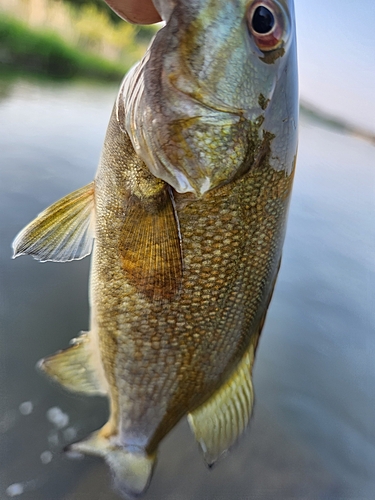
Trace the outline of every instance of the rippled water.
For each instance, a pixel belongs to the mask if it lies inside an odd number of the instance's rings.
[[[259,348],[254,375],[257,401],[250,429],[237,447],[211,471],[206,469],[186,423],[182,422],[163,442],[154,478],[145,500],[205,500],[374,499],[375,485],[375,357],[374,307],[375,287],[375,148],[362,140],[339,134],[302,119],[299,158],[282,268]],[[0,498],[18,497],[27,500],[114,500],[120,497],[111,489],[111,479],[106,465],[98,459],[70,460],[60,452],[64,445],[86,435],[104,423],[107,415],[106,400],[74,396],[65,392],[35,371],[36,360],[67,346],[71,338],[88,326],[87,288],[89,260],[65,264],[39,263],[25,256],[12,262],[10,245],[17,232],[39,212],[58,198],[87,183],[93,178],[116,88],[73,84],[34,83],[19,80],[0,82],[0,402]]]

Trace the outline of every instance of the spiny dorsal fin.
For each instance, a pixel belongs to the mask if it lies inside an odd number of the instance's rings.
[[[103,429],[93,433],[86,439],[73,444],[69,446],[64,450],[67,452],[74,452],[103,457],[110,467],[114,474],[115,484],[119,490],[128,495],[133,496],[137,496],[143,493],[147,488],[151,479],[152,474],[156,459],[155,455],[149,455],[141,449],[138,450],[133,447],[130,451],[116,442],[116,436],[107,437],[103,431],[106,426]]]
[[[133,196],[129,202],[120,240],[120,253],[122,257],[122,264],[130,283],[139,291],[152,300],[172,300],[180,288],[183,269],[179,226],[173,200],[173,196],[170,188],[166,186],[156,195],[145,200]]]
[[[81,259],[90,254],[92,249],[94,226],[93,222],[94,210],[94,181],[88,185],[73,192],[58,201],[49,207],[40,214],[18,234],[13,243],[14,258],[26,254],[32,255],[36,259],[42,261],[56,261],[63,262]]]
[[[202,450],[205,460],[209,465],[213,465],[219,457],[235,443],[246,427],[251,417],[254,396],[251,375],[251,371],[254,359],[254,346],[252,343],[235,370],[227,381],[202,405],[188,415],[189,423]]]
[[[37,366],[44,372],[67,389],[71,391],[82,393],[89,395],[103,395],[107,394],[107,388],[99,372],[100,368],[94,356],[94,348],[90,337],[90,333],[83,333],[76,339],[74,339],[73,344],[67,349],[60,351],[53,355],[40,360]]]

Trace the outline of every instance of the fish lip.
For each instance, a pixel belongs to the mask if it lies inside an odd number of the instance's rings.
[[[172,0],[162,1],[164,0],[152,0],[152,2],[156,10],[161,18],[162,18],[163,22],[168,22],[176,6]]]

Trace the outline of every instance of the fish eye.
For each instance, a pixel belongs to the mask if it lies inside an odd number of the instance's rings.
[[[286,28],[285,16],[279,4],[273,0],[259,0],[252,3],[249,7],[246,14],[246,20],[249,31],[253,39],[260,50],[266,52],[274,50],[283,44]]]
[[[252,20],[252,29],[255,33],[260,34],[266,34],[271,32],[275,24],[275,19],[273,14],[270,10],[263,6],[258,6],[254,12]]]

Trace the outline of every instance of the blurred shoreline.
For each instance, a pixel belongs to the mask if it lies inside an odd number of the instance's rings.
[[[121,78],[132,65],[142,57],[150,40],[157,28],[136,26],[123,22],[118,22],[114,20],[109,9],[104,2],[99,3],[95,0],[9,0],[0,6],[0,64],[5,69],[15,69],[33,73],[40,73],[62,78],[69,78],[79,75],[111,79]]]
[[[118,81],[124,76],[131,66],[142,57],[151,38],[157,30],[158,26],[137,26],[121,21],[102,0],[8,0],[0,5],[0,62],[2,76],[12,73],[27,77],[28,73],[36,76],[57,78],[66,80],[79,77],[95,79]],[[300,107],[301,117],[307,117],[318,124],[358,137],[375,145],[375,131],[358,126],[340,116],[328,113],[306,101],[302,97]]]
[[[361,128],[340,117],[328,113],[301,99],[300,106],[300,112],[302,117],[306,117],[322,126],[328,127],[332,129],[336,129],[342,133],[349,134],[370,142],[375,146],[375,132]]]
[[[68,79],[79,75],[93,78],[113,80],[121,77],[128,68],[119,64],[79,49],[68,43],[57,33],[48,30],[34,30],[19,20],[6,15],[0,15],[0,63],[2,67],[2,73],[10,71],[43,75],[64,79]]]

